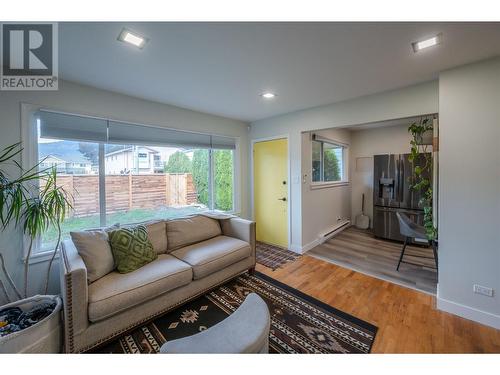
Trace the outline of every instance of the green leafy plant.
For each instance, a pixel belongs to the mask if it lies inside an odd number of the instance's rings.
[[[340,164],[337,156],[333,150],[329,149],[324,151],[324,181],[341,181],[341,173]]]
[[[15,159],[22,151],[21,143],[16,143],[3,149],[0,154],[0,224],[3,231],[11,224],[17,225],[21,219],[24,203],[28,192],[27,187],[28,183],[39,178],[38,165],[29,170],[23,171],[20,165]],[[8,284],[15,294],[18,299],[22,298],[21,294],[6,267],[3,254],[0,251],[0,258],[1,268]],[[20,171],[19,176],[12,179],[3,168],[10,166]],[[7,300],[10,301],[6,288],[0,278],[0,287]]]
[[[193,179],[198,199],[198,202],[207,206],[209,205],[208,187],[209,175],[209,151],[204,149],[198,149],[193,152],[192,167]]]
[[[228,150],[213,150],[214,166],[214,208],[223,211],[230,211],[233,207],[233,158],[232,151]],[[199,149],[193,152],[192,167],[193,180],[197,194],[199,203],[209,206],[209,150]]]
[[[10,225],[22,225],[23,233],[30,238],[29,246],[24,268],[24,293],[21,294],[12,279],[5,265],[3,254],[0,251],[0,261],[2,270],[9,285],[14,292],[17,298],[27,297],[28,289],[28,281],[29,261],[35,240],[52,225],[57,226],[59,235],[57,243],[52,255],[47,271],[48,275],[60,243],[61,234],[60,225],[66,216],[71,206],[70,198],[61,186],[57,186],[57,174],[55,168],[39,170],[39,163],[25,171],[15,159],[22,151],[21,143],[17,143],[7,147],[0,152],[0,222],[3,231]],[[18,177],[11,178],[3,168],[12,167],[17,170]],[[10,299],[5,286],[0,279],[0,288],[9,302]],[[39,189],[37,182],[44,183],[43,187]],[[45,284],[45,294],[48,286],[48,278]]]
[[[170,156],[164,168],[164,173],[191,173],[192,167],[192,163],[188,156],[184,152],[180,151],[177,151]]]
[[[213,150],[213,156],[215,160],[214,177],[215,200],[213,208],[224,211],[229,211],[233,209],[233,156],[231,150]]]
[[[45,204],[50,225],[56,228],[57,232],[57,241],[51,256],[47,270],[45,281],[44,294],[47,294],[51,268],[61,242],[62,232],[61,223],[63,223],[72,207],[73,198],[62,186],[58,186],[57,181],[57,173],[56,168],[52,168],[49,173],[43,193],[44,196],[40,195],[42,200]],[[39,233],[40,236],[43,233]]]
[[[434,225],[433,214],[433,190],[430,178],[428,176],[432,176],[432,163],[433,165],[432,155],[428,150],[428,145],[423,144],[423,140],[424,134],[433,130],[433,126],[432,121],[427,118],[411,124],[408,130],[412,137],[410,143],[411,149],[409,159],[412,163],[422,160],[423,162],[413,168],[414,175],[410,177],[411,189],[421,192],[422,196],[419,203],[423,207],[424,213],[424,226],[428,240],[434,241],[437,237],[437,229]]]

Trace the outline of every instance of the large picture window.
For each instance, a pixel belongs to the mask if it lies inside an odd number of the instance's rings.
[[[123,224],[149,220],[174,218],[213,209],[224,211],[234,211],[234,165],[235,139],[138,125],[134,125],[72,115],[41,111],[36,115],[37,155],[41,169],[56,167],[59,183],[71,197],[73,208],[62,225],[63,239],[69,238],[70,231],[92,228],[118,223]],[[57,239],[57,230],[51,227],[39,241],[38,252],[53,248]]]
[[[347,182],[346,165],[346,146],[332,142],[316,139],[312,140],[312,182],[320,183],[323,182]]]

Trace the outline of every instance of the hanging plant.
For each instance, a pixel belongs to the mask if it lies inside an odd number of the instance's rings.
[[[425,134],[433,131],[433,123],[428,118],[411,124],[408,130],[412,137],[410,143],[411,149],[409,158],[410,162],[414,163],[422,157],[424,161],[414,168],[414,175],[410,182],[410,189],[421,192],[422,197],[419,202],[424,211],[424,226],[428,240],[433,241],[437,239],[437,229],[434,225],[433,214],[433,190],[431,182],[428,176],[432,176],[432,166],[433,162],[432,155],[428,150],[428,145],[423,142]]]

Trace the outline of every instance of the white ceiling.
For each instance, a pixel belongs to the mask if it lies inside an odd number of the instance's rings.
[[[439,71],[500,54],[500,23],[60,23],[60,78],[147,99],[246,121],[252,121],[285,113],[415,84],[437,78]],[[142,51],[117,41],[118,35],[124,26],[151,39]],[[439,33],[443,33],[443,44],[414,54],[410,43]],[[268,102],[258,95],[267,90],[276,92],[278,97]]]

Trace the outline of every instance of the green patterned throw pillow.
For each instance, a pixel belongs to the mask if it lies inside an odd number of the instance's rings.
[[[148,237],[147,231],[145,225],[137,225],[137,226],[121,228],[120,229],[109,232],[109,240],[118,273],[128,273],[133,271],[156,259],[157,255]]]

